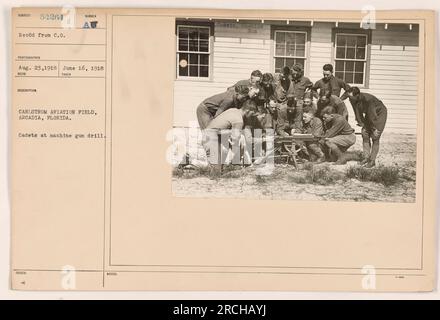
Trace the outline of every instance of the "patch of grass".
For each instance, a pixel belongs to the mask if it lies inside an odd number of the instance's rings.
[[[407,167],[416,168],[416,164],[417,164],[415,160],[407,160],[409,161],[405,161],[403,164],[404,167]]]
[[[201,170],[200,174],[211,179],[217,179],[221,177],[222,175],[222,173],[221,166],[217,165],[208,165],[210,166],[202,167],[201,166]]]
[[[391,186],[398,182],[399,178],[399,171],[400,173],[399,167],[395,166],[388,166],[381,165],[371,168],[367,168],[359,166],[352,166],[347,169],[346,174],[346,178],[353,178],[357,179],[361,181],[369,181],[382,184],[386,186]]]
[[[362,181],[369,181],[370,174],[369,170],[364,168],[360,166],[349,166],[346,171],[346,177],[349,179],[356,179]]]
[[[261,184],[263,184],[267,182],[267,178],[263,176],[259,175],[256,175],[255,178],[256,183]]]
[[[248,172],[245,167],[243,167],[240,165],[226,165],[228,166],[223,166],[223,169],[221,175],[222,178],[244,178],[247,174]]]
[[[289,181],[294,183],[301,184],[307,184],[308,182],[304,174],[295,174],[297,175],[292,175],[288,177]]]
[[[398,168],[400,168],[400,172],[399,173],[401,178],[407,181],[415,182],[416,180],[416,161],[406,161]]]
[[[192,166],[183,167],[179,167],[173,168],[172,176],[176,178],[190,179],[200,177],[205,177],[211,179],[227,178],[232,179],[237,179],[246,177],[249,173],[249,168],[243,167],[239,165],[227,165],[219,166],[215,165],[199,166],[192,165]]]
[[[346,153],[350,154],[351,152],[352,156],[352,159],[349,160],[359,161],[363,161],[365,158],[365,154],[360,150],[355,150],[353,151],[347,151]]]
[[[408,181],[415,182],[416,180],[416,170],[411,168],[402,168],[400,171],[400,177],[405,180]]]
[[[314,167],[314,166],[313,162],[306,162],[305,164],[304,162],[303,168],[304,170],[311,171]]]
[[[268,171],[264,174],[259,174],[256,170],[248,168],[248,172],[250,170],[251,174],[254,174],[255,178],[255,182],[259,184],[270,183],[276,181],[285,181],[286,177],[288,176],[289,172],[293,170],[293,167],[290,165],[286,165],[278,164],[280,165],[276,165],[273,169]]]
[[[172,173],[172,177],[180,178],[184,176],[184,170],[183,168],[175,167],[174,169],[173,167]]]
[[[389,166],[381,165],[371,168],[367,168],[356,165],[348,167],[346,171],[333,170],[331,165],[326,164],[322,165],[315,165],[312,163],[304,163],[303,170],[297,171],[284,170],[287,168],[277,168],[270,176],[255,175],[255,182],[258,184],[265,184],[274,181],[278,181],[287,180],[292,183],[303,184],[329,185],[345,181],[348,179],[356,179],[360,181],[368,181],[382,184],[386,186],[390,186],[396,184],[400,179],[408,181],[415,181],[415,170],[403,168],[402,169],[395,165]],[[210,165],[205,167],[193,167],[190,169],[179,167],[173,169],[172,176],[178,178],[188,179],[200,177],[205,177],[214,180],[222,178],[231,179],[244,179],[252,170],[238,166],[229,165],[220,170],[219,166]]]
[[[222,173],[219,167],[217,166],[203,166],[199,167],[193,166],[190,169],[182,167],[177,167],[173,169],[172,174],[173,177],[180,178],[188,179],[200,177],[206,177],[212,179],[217,179],[221,177]]]
[[[309,183],[324,185],[334,184],[335,182],[340,181],[345,179],[345,175],[338,171],[332,170],[329,165],[325,165],[325,166],[314,167],[309,171],[306,173],[305,178],[307,180],[311,182]]]
[[[336,182],[345,180],[345,175],[338,171],[334,170],[333,171],[329,165],[325,165],[315,166],[312,164],[310,165],[304,166],[305,171],[301,172],[298,172],[293,175],[289,175],[289,181],[300,184],[309,184],[328,185],[336,183]]]

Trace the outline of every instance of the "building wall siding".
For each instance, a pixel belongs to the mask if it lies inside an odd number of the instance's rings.
[[[270,25],[264,24],[259,25],[242,23],[215,23],[214,29],[215,31],[212,49],[213,54],[212,59],[213,64],[211,70],[213,74],[211,81],[198,81],[176,80],[174,86],[174,126],[186,126],[190,125],[196,121],[195,111],[199,103],[207,97],[224,91],[236,82],[243,79],[248,79],[252,71],[258,68],[264,72],[270,71]]]
[[[273,61],[271,54],[273,43],[270,38],[271,28],[269,24],[223,23],[216,22],[214,28],[214,33],[212,49],[212,77],[211,81],[176,80],[174,87],[174,126],[190,126],[196,121],[195,111],[199,103],[209,96],[223,91],[237,81],[249,78],[251,72],[257,68],[264,72],[273,71]],[[416,130],[416,116],[419,49],[418,51],[418,30],[411,30],[402,28],[395,30],[385,30],[380,28],[372,31],[369,69],[369,87],[363,91],[372,93],[384,102],[389,111],[386,131],[393,132],[414,134]],[[332,29],[334,23],[316,22],[311,29],[308,68],[306,74],[312,81],[316,81],[322,77],[322,65],[332,61]],[[350,123],[355,126],[354,115],[350,103],[346,100],[347,107],[350,115]]]
[[[332,23],[315,23],[313,28],[311,32],[310,55],[310,68],[306,75],[314,82],[322,78],[322,66],[327,63],[331,62],[332,48],[332,27],[335,25]]]
[[[405,30],[387,30],[380,28],[372,31],[372,38],[370,62],[370,80],[369,87],[367,91],[381,99],[388,108],[388,116],[386,130],[391,132],[415,134],[417,121],[418,77],[419,50],[418,45],[418,30],[410,30],[407,25]]]

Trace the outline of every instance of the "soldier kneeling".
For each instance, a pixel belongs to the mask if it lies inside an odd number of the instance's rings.
[[[335,113],[335,109],[329,106],[323,109],[321,114],[326,128],[323,139],[321,139],[320,143],[327,148],[331,161],[335,161],[335,164],[345,164],[347,161],[347,156],[345,153],[347,149],[356,143],[356,137],[354,133],[354,129],[348,123],[344,116]]]
[[[323,127],[322,120],[315,116],[315,110],[310,107],[303,109],[302,122],[302,129],[293,129],[291,134],[299,132],[305,134],[312,134],[314,137],[319,138],[323,137],[324,132]],[[323,152],[320,144],[316,141],[306,141],[305,146],[308,153],[311,161],[315,161],[316,163],[320,163],[325,162],[325,156]]]

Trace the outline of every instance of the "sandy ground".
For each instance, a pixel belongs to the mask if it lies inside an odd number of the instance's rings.
[[[376,164],[399,167],[399,180],[393,186],[385,186],[381,183],[360,181],[354,178],[341,180],[325,185],[306,183],[294,183],[295,176],[304,174],[305,169],[296,171],[293,166],[284,164],[276,164],[271,175],[259,175],[255,168],[240,168],[224,176],[217,178],[211,178],[203,176],[191,176],[173,177],[172,185],[174,195],[184,197],[269,199],[302,200],[362,201],[387,202],[415,202],[416,136],[399,134],[384,134],[381,140],[381,148]],[[330,171],[344,175],[348,167],[357,165],[356,161],[343,165],[325,165]],[[362,150],[362,138],[357,135],[357,143],[349,150]]]

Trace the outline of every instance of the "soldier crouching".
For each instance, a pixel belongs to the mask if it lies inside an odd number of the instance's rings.
[[[326,130],[323,138],[320,142],[327,150],[331,161],[335,161],[337,165],[346,163],[348,159],[346,152],[346,150],[356,143],[356,137],[354,133],[354,129],[350,126],[345,117],[337,113],[331,106],[328,106],[323,109],[322,114],[323,121],[324,121]]]
[[[304,108],[302,118],[302,129],[293,129],[291,133],[301,132],[299,133],[310,134],[317,138],[321,138],[324,133],[322,121],[317,117],[315,117],[315,111],[312,107]],[[310,157],[310,160],[319,163],[325,162],[325,156],[321,146],[318,141],[306,141],[305,146]]]

